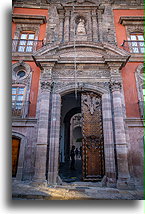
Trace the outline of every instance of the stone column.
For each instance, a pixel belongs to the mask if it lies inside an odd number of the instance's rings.
[[[97,23],[97,17],[96,10],[95,10],[93,11],[92,12],[92,19],[93,33],[93,41],[97,42],[98,40],[98,36]]]
[[[70,34],[69,29],[69,23],[70,25],[69,21],[70,15],[69,13],[71,12],[67,11],[66,10],[65,16],[64,29],[64,40],[65,42],[69,41],[69,32]]]
[[[105,162],[105,174],[107,177],[107,186],[110,187],[116,187],[116,168],[115,164],[114,141],[113,127],[112,118],[113,117],[112,113],[111,98],[109,93],[107,94],[103,94],[102,99],[102,104],[103,122],[103,126],[104,140],[104,144]]]
[[[50,93],[51,83],[43,80],[42,79],[40,83],[41,87],[40,99],[39,108],[38,129],[38,133],[36,145],[36,153],[35,168],[35,172],[34,176],[33,181],[37,183],[41,183],[41,184],[46,182],[46,167],[47,153],[48,135],[48,127],[49,111],[49,107]]]
[[[123,113],[122,109],[122,105],[121,88],[121,82],[120,82],[116,80],[112,80],[110,84],[110,86],[112,93],[113,102],[114,118],[115,137],[115,142],[117,159],[118,177],[117,184],[117,188],[122,189],[128,189],[132,188],[130,181],[130,177],[128,165],[128,152],[126,136],[125,132],[124,121]]]
[[[60,121],[61,103],[61,97],[59,94],[53,93],[52,94],[52,104],[50,128],[50,133],[49,150],[49,154],[48,171],[48,183],[51,184],[55,184],[57,183],[58,169],[59,150],[59,146],[60,128]]]

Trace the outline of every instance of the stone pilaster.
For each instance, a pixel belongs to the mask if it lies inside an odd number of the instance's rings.
[[[61,103],[61,97],[59,94],[53,93],[52,94],[52,105],[51,116],[50,133],[49,150],[49,154],[48,171],[48,183],[51,184],[56,184],[57,182],[58,170],[59,146],[60,128],[60,121]]]
[[[69,32],[70,34],[69,29],[69,23],[70,25],[69,21],[70,17],[70,12],[68,11],[66,11],[65,16],[64,29],[64,40],[65,42],[69,41]]]
[[[49,110],[49,105],[50,95],[51,83],[46,81],[41,80],[40,84],[41,86],[40,98],[40,102],[39,105],[40,105],[39,109],[38,128],[38,133],[36,145],[36,153],[35,168],[35,172],[34,176],[33,181],[39,184],[39,183],[41,184],[46,182],[46,167],[47,153],[48,135],[48,128]]]
[[[103,120],[103,124],[104,142],[105,162],[105,173],[107,177],[107,186],[110,187],[116,187],[116,168],[115,161],[114,144],[113,126],[112,119],[112,113],[111,108],[112,110],[111,102],[111,98],[109,93],[107,94],[103,94],[102,99],[102,106]]]
[[[117,166],[118,172],[117,170],[118,175],[117,184],[117,188],[122,189],[129,189],[133,187],[130,182],[130,177],[128,165],[128,152],[126,136],[125,132],[124,121],[123,113],[122,109],[122,105],[121,86],[121,82],[113,79],[110,84],[111,92],[112,92],[113,104],[114,119],[115,137],[116,156],[117,160]]]
[[[60,20],[59,25],[59,40],[61,43],[64,39],[64,11],[61,11],[59,17]]]
[[[97,17],[96,10],[95,10],[93,11],[92,12],[92,20],[93,34],[93,41],[97,42],[98,40],[98,36],[97,23]]]
[[[102,8],[99,8],[98,11],[98,15],[97,13],[98,17],[98,25],[99,37],[98,39],[101,43],[103,40],[103,33],[102,26],[103,28],[102,23],[102,15],[103,11]]]

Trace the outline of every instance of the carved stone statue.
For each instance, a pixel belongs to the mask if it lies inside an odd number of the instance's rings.
[[[85,20],[81,18],[80,17],[78,24],[76,33],[78,34],[76,35],[85,35],[86,33],[85,24]]]

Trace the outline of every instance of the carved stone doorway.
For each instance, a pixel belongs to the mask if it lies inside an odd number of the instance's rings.
[[[76,98],[74,93],[67,94],[62,97],[61,122],[60,143],[59,170],[59,174],[62,180],[66,182],[81,181],[99,181],[103,178],[104,174],[104,152],[102,120],[101,100],[101,96],[91,92],[79,92]],[[74,171],[70,170],[71,162],[70,154],[72,146],[75,146],[75,150],[77,147],[79,151],[77,157],[75,156],[75,165],[76,169]]]

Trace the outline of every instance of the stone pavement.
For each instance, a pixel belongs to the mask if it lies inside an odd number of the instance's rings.
[[[53,186],[33,186],[31,183],[25,182],[12,181],[12,196],[13,200],[111,200],[109,199],[117,200],[121,199],[122,200],[143,200],[143,190],[128,190],[130,191],[124,190],[120,190],[113,188],[100,187],[96,187],[93,183],[89,185],[89,186],[82,182],[80,185],[79,182],[78,182],[70,184],[57,185]]]

